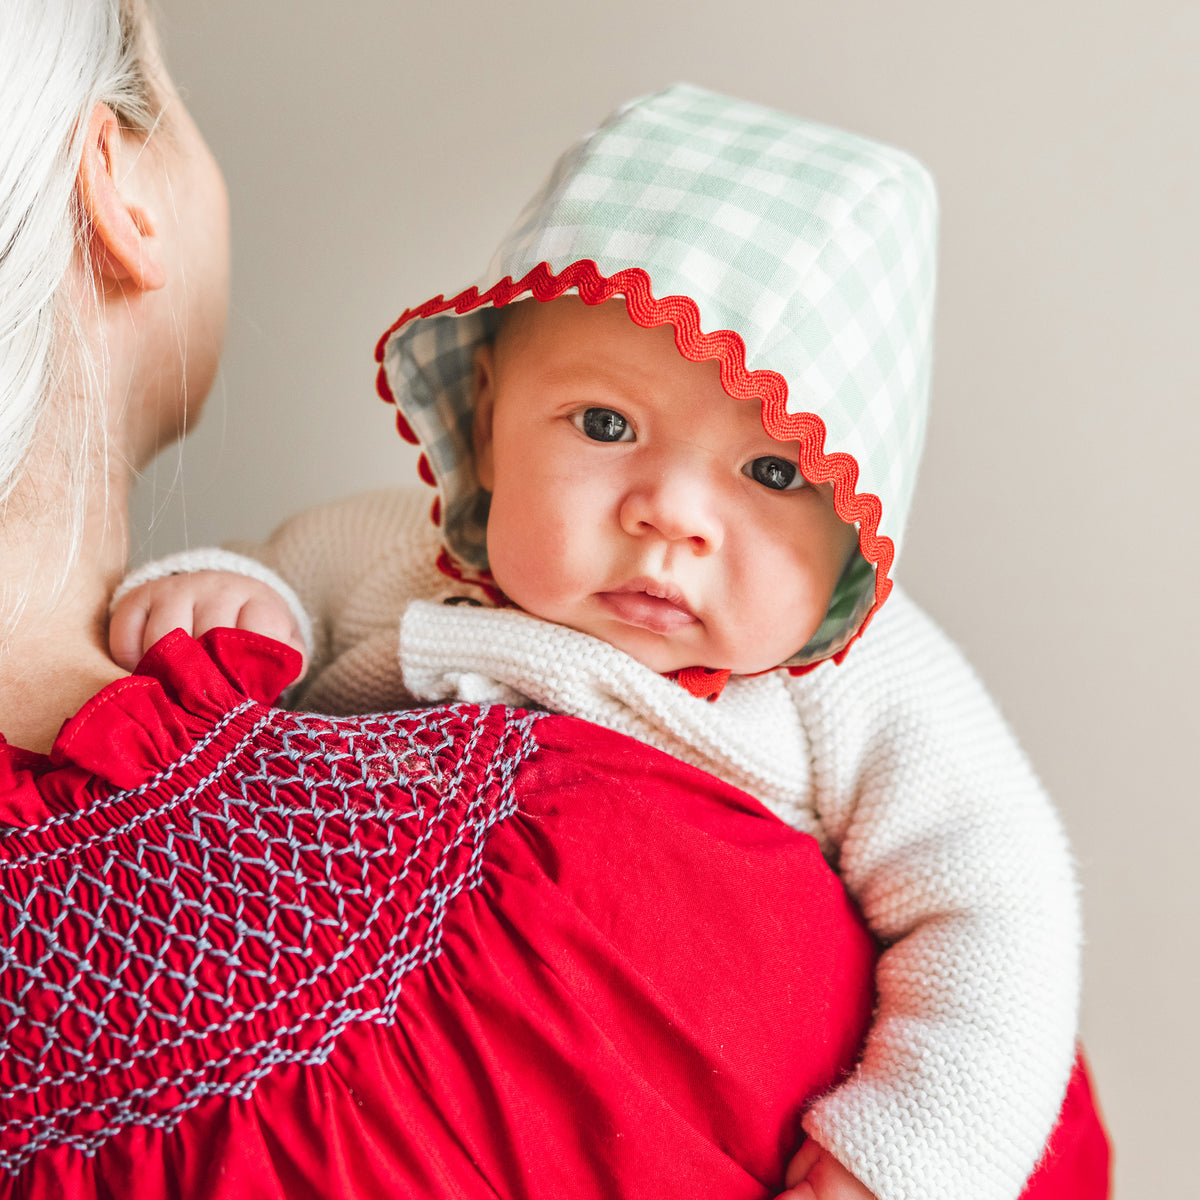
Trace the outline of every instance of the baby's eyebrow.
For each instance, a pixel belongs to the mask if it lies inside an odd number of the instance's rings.
[[[631,378],[629,371],[615,370],[607,364],[588,361],[548,366],[541,373],[541,378],[544,383],[561,386],[596,387],[631,398],[635,397],[644,389],[636,378]]]
[[[589,358],[549,364],[542,370],[545,378],[568,381],[576,379],[587,382],[597,378],[616,385],[622,384],[627,378],[628,371],[615,370],[606,361]]]

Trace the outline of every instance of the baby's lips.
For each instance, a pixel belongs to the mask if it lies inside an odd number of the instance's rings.
[[[622,590],[598,593],[598,598],[604,606],[621,620],[631,625],[664,635],[675,633],[696,623],[697,618],[686,605],[664,597],[653,595],[642,590]]]

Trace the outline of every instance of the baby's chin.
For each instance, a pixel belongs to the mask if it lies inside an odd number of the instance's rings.
[[[617,639],[601,638],[623,651],[642,665],[664,676],[689,669],[701,669],[707,671],[729,671],[732,676],[750,676],[762,674],[781,667],[786,660],[778,660],[762,658],[726,659],[713,655],[714,661],[698,661],[696,655],[678,647],[658,646],[622,645]]]
[[[582,629],[587,633],[623,652],[643,666],[661,675],[668,675],[690,668],[702,668],[710,670],[730,670],[734,674],[746,673],[731,667],[727,668],[719,662],[699,662],[694,648],[675,644],[670,639],[644,631],[621,629],[615,635],[593,629]]]
[[[627,625],[603,614],[571,612],[551,612],[515,602],[517,607],[535,617],[586,634],[615,648],[657,674],[670,675],[691,668],[697,668],[709,671],[728,671],[733,675],[751,675],[760,674],[780,666],[783,660],[770,662],[763,656],[754,657],[713,653],[708,661],[700,661],[705,655],[683,640]],[[506,593],[512,602],[511,593]]]

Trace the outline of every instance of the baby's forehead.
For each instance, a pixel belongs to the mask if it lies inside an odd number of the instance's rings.
[[[726,392],[717,359],[692,360],[679,351],[673,325],[642,326],[630,316],[621,297],[591,306],[573,294],[547,302],[528,300],[504,308],[494,344],[497,377],[518,394],[524,385],[567,389],[602,406],[620,407],[626,397],[636,406],[627,416],[648,415],[650,411],[696,426],[721,427],[736,444],[769,437],[764,428],[759,398],[738,399]]]
[[[504,307],[495,337],[497,359],[517,361],[524,366],[602,376],[628,372],[688,378],[727,397],[720,383],[720,371],[716,359],[694,361],[682,356],[676,344],[674,328],[669,324],[642,326],[631,317],[621,296],[592,305],[571,294],[546,302],[528,299]]]
[[[497,310],[500,315],[495,335],[496,347],[505,350],[536,350],[544,353],[553,346],[573,343],[584,345],[596,339],[612,340],[642,329],[631,318],[621,297],[614,297],[596,304],[589,304],[577,295],[569,293],[548,301],[527,298],[513,302]]]

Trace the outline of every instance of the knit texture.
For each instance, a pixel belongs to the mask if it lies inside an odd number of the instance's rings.
[[[1018,1195],[1058,1110],[1070,1070],[1077,1017],[1080,937],[1078,900],[1069,848],[1059,820],[1008,728],[961,655],[904,594],[897,591],[866,637],[840,667],[828,665],[789,685],[813,749],[812,803],[827,836],[837,847],[836,867],[885,949],[877,971],[878,1009],[859,1069],[851,1080],[811,1110],[804,1127],[881,1197],[995,1198]]]
[[[379,492],[293,517],[254,557],[285,576],[313,614],[316,653],[299,697],[303,705],[341,713],[375,711],[414,701],[506,701],[566,712],[636,737],[746,789],[789,824],[815,835],[885,948],[877,974],[878,1010],[857,1073],[812,1109],[804,1126],[883,1200],[1015,1200],[1041,1152],[1068,1082],[1074,1049],[1079,981],[1079,912],[1070,855],[1060,823],[1003,719],[960,654],[903,593],[896,591],[864,640],[840,664],[826,663],[802,678],[776,673],[732,679],[717,702],[702,701],[597,639],[489,604],[482,589],[441,574],[424,493]]]

